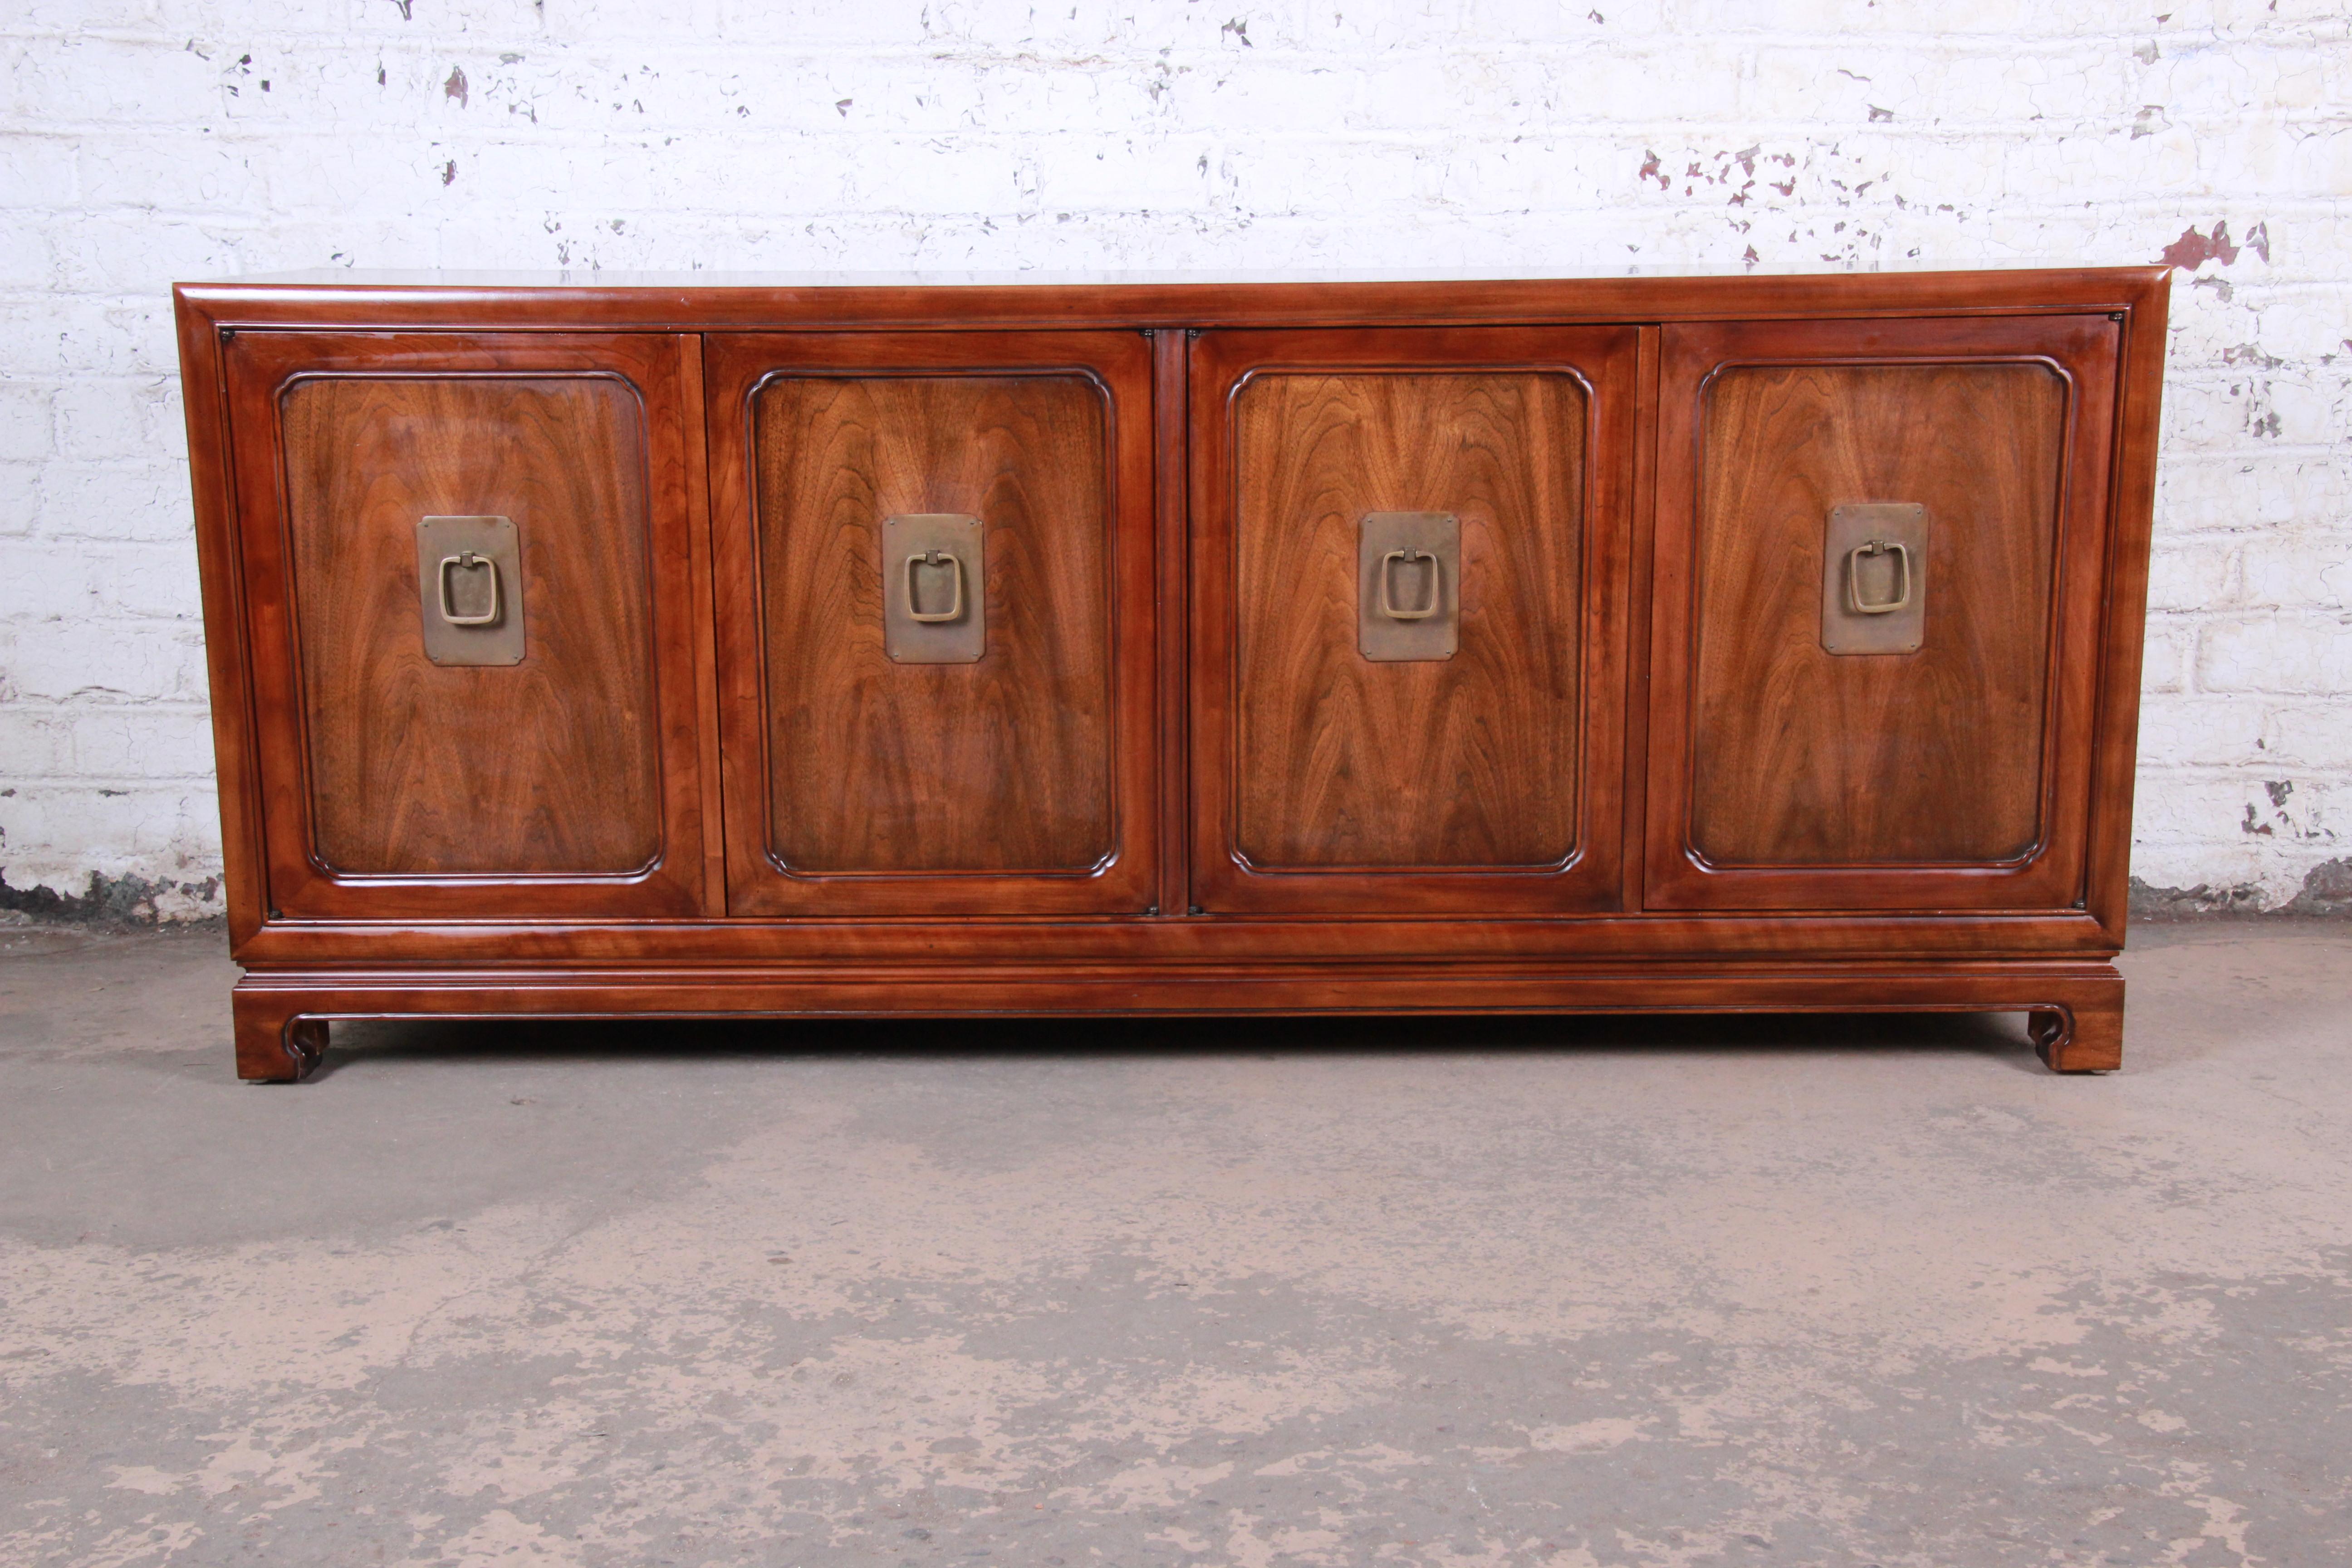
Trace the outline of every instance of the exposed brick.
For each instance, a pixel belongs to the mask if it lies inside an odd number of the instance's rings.
[[[53,391],[44,384],[0,382],[0,462],[37,459],[47,458],[53,448]]]
[[[2352,704],[2336,697],[2313,700],[2291,700],[2272,702],[2265,710],[2263,731],[2258,749],[2264,760],[2273,757],[2306,773],[2325,776],[2339,781],[2352,776]]]
[[[2305,530],[2333,531],[2352,518],[2352,461],[2334,453],[2240,451],[2217,456],[2167,452],[2160,463],[2158,481],[2158,536],[2160,548],[2174,548],[2191,532],[2217,531],[2290,541]]]
[[[184,444],[175,377],[89,379],[66,383],[58,388],[52,400],[56,413],[58,451],[66,458],[82,461],[152,460]]]
[[[62,623],[47,628],[48,635],[74,635],[65,622],[78,626],[99,607],[95,584],[100,565],[84,552],[41,538],[0,538],[0,621]]]
[[[2203,629],[2196,658],[2197,689],[2214,692],[2272,692],[2301,695],[2342,694],[2352,690],[2352,609],[2331,613],[2285,610],[2217,618]]]
[[[202,784],[209,782],[212,770],[212,739],[208,711],[196,706],[157,704],[96,709],[79,716],[71,731],[71,761],[74,771],[84,778],[152,781],[176,778]]]
[[[0,707],[0,756],[8,759],[10,777],[18,782],[71,779],[77,771],[73,760],[76,730],[84,717],[52,707]]]
[[[31,461],[0,461],[0,538],[17,537],[30,534],[40,518],[39,487],[44,466]]]
[[[46,538],[136,541],[184,540],[189,538],[193,521],[184,469],[151,462],[87,464],[59,461],[47,466],[40,512],[40,531]]]
[[[220,857],[217,812],[209,788],[184,784],[125,788],[77,784],[25,785],[0,798],[0,875],[16,889],[39,886],[79,890],[92,871],[119,876],[144,866],[148,876],[201,876],[216,873]]]
[[[73,139],[62,136],[47,136],[20,132],[0,138],[0,191],[7,192],[6,204],[15,212],[68,207],[77,201]]]
[[[60,703],[80,700],[99,703],[191,700],[203,697],[202,638],[196,627],[94,619],[78,623],[21,622],[16,629],[8,672],[14,696]]]
[[[2151,614],[2147,623],[2142,666],[2143,694],[2175,693],[2189,690],[2198,626],[2193,617]]]
[[[2242,807],[2290,776],[2300,810],[2352,775],[2352,47],[2338,0],[2116,9],[2008,0],[1957,7],[1914,0],[1427,0],[1389,5],[1192,5],[1176,0],[559,1],[18,0],[0,37],[0,787],[37,766],[40,796],[0,797],[7,877],[172,879],[217,847],[201,784],[203,675],[169,285],[176,278],[316,266],[622,268],[1565,268],[1741,264],[1776,268],[2185,258],[2176,284],[2146,666],[2139,876],[2151,889],[2206,888],[2280,906],[2345,852],[2324,837],[2243,832]]]
[[[2151,611],[2193,611],[2242,603],[2238,563],[2244,548],[2232,540],[2199,538],[2176,544],[2153,557],[2147,601]]]
[[[2145,773],[2185,765],[2228,769],[2252,755],[2268,755],[2276,740],[2276,710],[2265,703],[2251,702],[2239,697],[2190,695],[2175,690],[2150,690],[2143,696],[2137,749]]]
[[[2245,542],[2240,561],[2240,597],[2250,607],[2288,607],[2342,611],[2352,608],[2352,518],[2345,518],[2336,529],[2302,528],[2259,532]]]
[[[93,574],[93,588],[102,613],[165,619],[195,620],[202,613],[199,582],[192,542],[174,545],[159,544],[142,548],[120,547],[105,552]]]

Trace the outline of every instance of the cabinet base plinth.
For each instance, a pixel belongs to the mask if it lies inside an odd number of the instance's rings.
[[[2029,1016],[2029,1035],[2041,1058],[2052,1070],[2063,1073],[2087,1073],[2119,1069],[2122,1058],[2122,999],[2120,983],[2112,1000],[2090,999],[2066,1007],[2032,1010]]]
[[[1315,964],[1086,965],[562,969],[249,972],[235,989],[237,1076],[250,1080],[295,1081],[319,1065],[332,1018],[866,1017],[1288,1016],[1534,1014],[2027,1012],[2032,1045],[2053,1071],[2109,1071],[2120,1067],[2124,984],[2110,963],[1989,961],[1943,964],[1729,966],[1684,963],[1576,966],[1460,963],[1443,966]]]
[[[309,1074],[321,1060],[329,1040],[329,1018],[303,1007],[298,994],[240,984],[232,994],[237,1077],[251,1082],[296,1082]]]

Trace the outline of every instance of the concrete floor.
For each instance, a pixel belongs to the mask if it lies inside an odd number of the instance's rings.
[[[2352,1542],[2352,925],[2147,928],[2135,936],[2126,1071],[2103,1079],[2046,1075],[2009,1018],[867,1026],[347,1026],[310,1086],[244,1087],[231,1079],[221,938],[0,928],[0,1561],[11,1564],[2344,1564]]]

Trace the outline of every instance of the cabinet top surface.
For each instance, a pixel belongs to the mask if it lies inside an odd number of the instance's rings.
[[[1769,316],[1962,314],[2031,311],[2127,311],[2158,303],[2168,285],[2167,267],[1998,267],[1964,270],[1885,268],[1799,272],[1612,270],[1532,276],[1523,272],[1013,273],[885,272],[686,273],[313,270],[175,286],[184,313],[222,326],[421,326],[717,330],[789,326],[1206,326],[1671,321]]]
[[[500,269],[385,269],[309,268],[192,282],[190,288],[549,289],[635,290],[1043,288],[1115,289],[1315,287],[1335,284],[1396,285],[1591,283],[1606,280],[1651,282],[1851,278],[1931,279],[2042,275],[2059,279],[2101,275],[2121,279],[2163,272],[2162,266],[2085,268],[2022,261],[1955,268],[1943,265],[1875,265],[1761,269],[1741,265],[1569,268],[971,271],[946,270],[665,271]]]

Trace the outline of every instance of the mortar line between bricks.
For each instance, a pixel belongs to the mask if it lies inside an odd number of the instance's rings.
[[[905,268],[941,255],[1099,254],[1096,268],[1144,254],[1163,231],[1196,267],[1230,253],[1310,254],[1327,234],[1390,222],[1468,231],[1467,243],[1570,260],[1729,258],[1747,218],[1758,233],[1851,222],[1888,257],[1920,243],[1932,260],[1966,267],[2148,260],[2191,226],[2268,224],[2278,262],[2212,263],[2174,279],[2151,661],[2178,689],[2147,694],[2174,733],[2143,766],[2147,811],[2210,816],[2213,798],[2287,776],[2352,783],[2344,761],[2237,753],[2231,736],[2318,750],[2344,731],[2326,689],[2348,614],[2294,603],[2264,584],[2323,592],[2352,522],[2352,463],[2338,437],[2352,362],[2318,343],[2346,294],[2335,238],[2352,216],[2327,141],[2352,131],[2338,102],[2267,107],[2334,83],[2352,45],[2342,18],[2265,19],[2244,26],[2084,26],[2045,6],[2025,36],[1826,31],[1827,10],[1780,30],[1728,14],[1717,30],[1687,6],[1657,26],[1570,24],[1536,41],[1423,23],[1409,37],[1330,37],[1294,5],[1251,23],[1247,49],[1201,12],[1156,29],[1061,26],[1024,37],[899,35],[879,45],[712,19],[683,39],[630,18],[488,19],[494,33],[436,36],[369,0],[351,29],[275,25],[247,32],[228,14],[173,28],[152,16],[78,34],[72,26],[0,26],[27,102],[0,123],[18,128],[4,149],[58,194],[5,208],[24,226],[21,288],[5,289],[10,419],[41,449],[2,467],[5,575],[28,551],[81,555],[58,601],[0,617],[1,662],[58,688],[91,674],[172,691],[159,698],[116,688],[0,700],[11,731],[37,731],[41,806],[2,819],[21,861],[18,824],[61,813],[76,792],[128,786],[139,801],[87,802],[152,847],[211,789],[201,774],[77,773],[74,754],[104,766],[195,765],[180,742],[210,711],[183,668],[199,622],[169,605],[192,572],[184,459],[172,430],[169,278],[277,271],[340,247],[375,260],[538,253],[541,209],[575,247],[619,258],[612,277],[678,250],[736,259],[773,252],[783,270],[878,254]],[[782,166],[821,167],[837,193],[823,211],[677,213],[660,191],[629,197],[639,166],[706,167],[719,148]],[[1652,150],[1709,168],[1753,142],[1808,160],[1800,198],[1732,209],[1729,186],[1666,193],[1633,182],[1633,160]],[[1578,75],[1599,67],[1664,73],[1680,63],[1706,100],[1681,121],[1664,98],[1584,112]],[[2258,866],[2265,878],[2309,847],[2238,838],[2233,822],[2142,871],[2158,883],[2193,867]],[[1459,123],[1402,124],[1368,82],[1432,84]],[[1034,177],[1001,202],[988,202],[944,176],[1018,157]],[[2293,445],[2243,427],[2228,386],[2270,386]],[[1102,151],[1174,198],[1146,204],[1074,161]],[[272,97],[222,89],[240,52],[279,79]],[[1228,162],[1240,179],[1186,185],[1170,172],[1199,153]],[[1984,193],[1939,212],[1892,204],[1913,186]],[[1344,170],[1368,198],[1350,207],[1302,179]],[[2214,688],[2199,661],[2297,690]],[[1339,113],[1302,112],[1282,87],[1349,97]],[[602,89],[646,95],[652,114],[603,114]],[[581,247],[582,220],[624,218],[631,233]],[[2254,342],[2289,363],[2227,362],[2223,343]],[[2130,135],[2137,111],[2164,99],[2159,140]],[[198,275],[173,265],[169,277],[133,265],[185,257],[224,264]],[[447,101],[442,78],[455,67],[473,79],[467,105]],[[1108,200],[1053,199],[1064,170]],[[1601,258],[1601,237],[1642,242],[1640,258]],[[539,173],[579,191],[542,197],[521,184]],[[1892,176],[1857,200],[1827,182]],[[1141,92],[1172,70],[1176,90],[1148,105]],[[910,101],[971,108],[974,127]],[[690,208],[702,180],[665,181]],[[509,105],[535,101],[545,124],[524,124]],[[2154,44],[2145,69],[2119,51]]]

